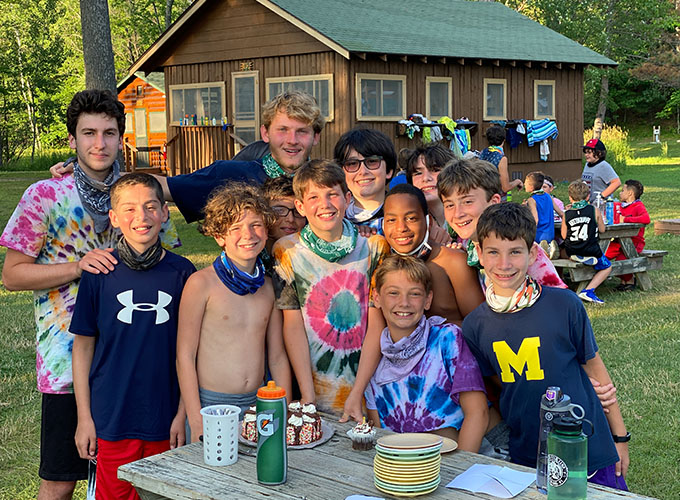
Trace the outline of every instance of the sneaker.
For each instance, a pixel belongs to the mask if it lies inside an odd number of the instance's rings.
[[[593,266],[598,263],[596,262],[599,260],[595,257],[591,256],[586,256],[586,257],[575,255],[570,256],[570,258],[573,261],[585,264],[586,265]]]
[[[578,295],[581,299],[588,302],[592,302],[598,304],[604,304],[605,302],[596,295],[594,289],[583,289]]]
[[[539,244],[540,247],[544,250],[546,254],[549,254],[549,246],[547,241],[546,240],[542,240]]]
[[[560,254],[560,250],[556,240],[552,240],[549,245],[549,249],[548,253],[550,260],[554,260],[559,258]]]
[[[634,283],[628,283],[630,284],[622,283],[617,286],[613,289],[616,291],[622,292],[631,291],[635,290],[636,286]]]

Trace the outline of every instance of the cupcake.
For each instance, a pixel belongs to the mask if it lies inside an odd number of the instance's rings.
[[[364,416],[363,422],[358,424],[353,428],[347,431],[347,434],[352,441],[352,448],[356,450],[367,450],[372,449],[376,432],[371,424],[367,422]]]

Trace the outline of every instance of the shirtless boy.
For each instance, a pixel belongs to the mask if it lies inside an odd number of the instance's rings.
[[[392,252],[401,255],[411,255],[424,261],[432,275],[433,301],[426,316],[436,315],[446,318],[447,322],[460,326],[465,316],[485,300],[474,268],[467,265],[467,257],[464,251],[456,250],[433,243],[428,243],[429,223],[427,217],[428,206],[426,197],[421,190],[409,184],[400,184],[391,189],[385,200],[385,216],[383,224],[384,235],[391,248]]]
[[[266,351],[268,365],[274,380],[290,394],[290,369],[282,338],[281,313],[274,306],[275,297],[271,280],[264,272],[264,268],[259,256],[267,241],[267,228],[273,224],[275,217],[266,201],[254,187],[238,183],[232,183],[216,191],[205,206],[205,221],[202,227],[204,234],[213,237],[223,251],[213,264],[196,273],[187,281],[180,305],[177,353],[177,365],[180,387],[187,413],[191,442],[197,441],[202,433],[202,421],[200,409],[211,404],[233,404],[244,410],[255,403],[257,390],[264,382]]]

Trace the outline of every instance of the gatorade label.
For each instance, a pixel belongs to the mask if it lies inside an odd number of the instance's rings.
[[[262,446],[267,439],[275,433],[279,428],[279,418],[274,418],[275,410],[266,410],[257,414],[256,423],[259,432],[260,446]]]

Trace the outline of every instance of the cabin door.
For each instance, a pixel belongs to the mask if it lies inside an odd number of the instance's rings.
[[[260,138],[259,129],[259,120],[260,116],[259,105],[259,71],[244,71],[232,73],[232,122],[234,125],[234,134],[242,139],[245,143],[250,144]],[[235,146],[237,152],[243,146],[237,141]]]
[[[138,151],[137,156],[137,167],[149,167],[148,134],[147,136],[146,108],[134,108],[135,134],[135,145]]]

